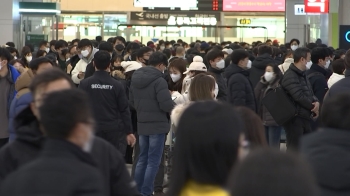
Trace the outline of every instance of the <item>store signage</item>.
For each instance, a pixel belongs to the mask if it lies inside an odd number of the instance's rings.
[[[340,25],[339,30],[339,48],[347,50],[350,49],[350,25]]]
[[[251,24],[251,20],[249,19],[240,19],[240,24],[243,25]]]
[[[318,13],[306,13],[305,10],[305,5],[303,4],[296,4],[295,6],[294,4],[294,9],[295,15],[307,15],[305,14],[310,15],[321,15]]]
[[[287,0],[223,0],[223,11],[258,11],[263,12],[267,11],[274,12],[284,12],[285,10],[285,1]]]
[[[215,13],[211,14],[194,12],[192,11],[187,12],[185,11],[184,11],[176,13],[176,12],[167,13],[163,12],[131,12],[131,16],[130,18],[131,20],[140,21],[167,21],[168,26],[169,25],[216,25],[219,20],[220,22],[220,13]]]
[[[305,10],[306,13],[329,13],[329,0],[304,0]]]
[[[193,7],[197,7],[197,0],[157,0],[134,0],[134,7],[143,7],[162,8],[179,8],[184,7],[188,8]]]

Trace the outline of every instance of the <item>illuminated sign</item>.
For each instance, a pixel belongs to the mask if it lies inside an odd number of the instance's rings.
[[[287,0],[223,0],[223,11],[259,11],[263,12],[267,11],[274,12],[284,12],[285,10],[285,1]]]
[[[294,5],[295,16],[296,15],[320,15],[320,13],[306,13],[305,10],[305,5],[303,4],[298,4]]]
[[[247,25],[247,24],[251,24],[251,20],[249,19],[240,19],[240,24]]]
[[[329,11],[329,0],[304,0],[305,10],[306,13],[328,13]]]
[[[350,25],[340,25],[339,30],[339,48],[347,50],[350,49]]]
[[[162,23],[163,21],[169,25],[216,25],[219,20],[220,22],[220,13],[216,12],[211,14],[194,12],[188,11],[184,11],[180,12],[132,12],[131,11],[130,20],[135,21],[157,21],[157,23]]]
[[[197,0],[134,0],[134,7],[144,7],[163,8],[179,8],[184,7],[188,8],[193,7],[197,7]]]

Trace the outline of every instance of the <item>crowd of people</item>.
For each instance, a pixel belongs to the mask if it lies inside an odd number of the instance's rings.
[[[348,161],[350,132],[350,104],[346,101],[350,100],[350,52],[342,49],[333,49],[319,41],[302,46],[298,39],[292,39],[289,43],[279,44],[277,40],[251,43],[227,42],[218,43],[198,41],[189,44],[181,40],[150,42],[144,45],[138,41],[128,42],[121,36],[110,38],[106,41],[97,35],[96,40],[76,39],[69,42],[63,40],[41,41],[36,52],[31,44],[23,47],[20,55],[13,42],[9,42],[0,49],[0,195],[16,196],[31,195],[89,195],[148,196],[152,195],[187,196],[253,196],[257,195],[328,196],[350,194]],[[281,151],[281,136],[285,131],[287,152]],[[174,151],[166,154],[166,143],[174,144]],[[131,175],[125,164],[132,164]],[[163,180],[167,172],[170,182]]]

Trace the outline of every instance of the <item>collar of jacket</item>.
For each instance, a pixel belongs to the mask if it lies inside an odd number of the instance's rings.
[[[41,154],[42,156],[47,157],[66,157],[70,158],[77,159],[80,161],[90,165],[96,167],[96,164],[90,154],[89,154],[85,152],[80,148],[76,145],[72,143],[62,139],[57,139],[47,138],[45,142],[44,148]]]
[[[93,73],[100,76],[108,76],[106,75],[110,76],[110,73],[106,71],[102,70],[98,70]]]
[[[327,74],[327,73],[326,69],[323,68],[317,64],[312,64],[311,68],[309,69],[311,70],[322,73],[325,77]]]
[[[297,68],[293,62],[290,66],[290,69],[295,72],[299,75],[301,76],[305,76],[305,71],[303,71]]]
[[[346,69],[345,73],[345,77],[350,77],[350,69]]]
[[[208,70],[211,72],[215,73],[220,74],[224,72],[224,69],[216,69],[210,66]]]

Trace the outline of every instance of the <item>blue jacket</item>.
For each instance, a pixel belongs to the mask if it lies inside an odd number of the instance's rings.
[[[10,106],[12,101],[16,95],[15,84],[17,80],[17,79],[20,75],[20,74],[13,66],[9,65],[8,64],[8,68],[10,73],[11,79],[10,77],[11,81],[11,85],[8,99],[8,108],[7,106],[8,113],[10,110]]]

